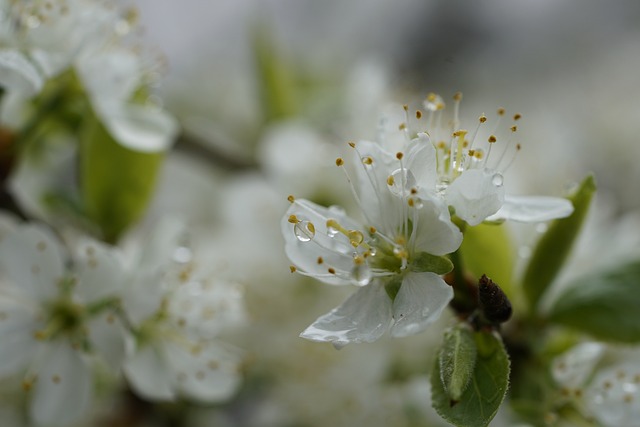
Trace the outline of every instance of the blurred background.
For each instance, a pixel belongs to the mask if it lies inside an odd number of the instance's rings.
[[[137,0],[143,42],[167,58],[158,92],[165,106],[179,118],[182,128],[180,140],[168,159],[154,206],[155,212],[179,212],[202,226],[204,236],[215,242],[211,258],[220,272],[238,280],[244,288],[250,322],[244,331],[229,338],[247,352],[244,387],[231,402],[211,407],[197,406],[189,411],[188,425],[307,426],[336,425],[425,426],[442,424],[430,408],[427,377],[442,328],[407,339],[385,339],[370,345],[350,346],[338,352],[330,346],[304,341],[296,336],[317,317],[338,304],[349,292],[289,274],[279,226],[288,194],[348,206],[348,190],[342,176],[336,176],[332,164],[347,140],[375,138],[380,113],[389,102],[415,104],[433,90],[448,100],[458,90],[464,94],[461,110],[463,123],[473,123],[481,113],[493,113],[498,107],[523,114],[518,135],[523,148],[505,176],[505,184],[512,193],[560,195],[591,171],[599,184],[598,205],[611,221],[633,212],[640,207],[636,186],[640,181],[640,72],[640,2],[632,1],[603,2],[595,0],[540,1],[512,0],[465,1],[373,0]]]

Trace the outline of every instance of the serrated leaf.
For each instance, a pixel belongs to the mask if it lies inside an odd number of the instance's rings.
[[[593,176],[587,176],[576,191],[569,199],[575,208],[571,216],[553,221],[545,234],[541,237],[536,246],[523,276],[522,286],[530,308],[534,310],[537,306],[540,299],[559,272],[570,252],[575,240],[579,233],[590,206],[596,187]]]
[[[447,421],[459,427],[483,427],[488,425],[497,412],[507,392],[510,367],[509,358],[499,337],[489,332],[482,331],[473,333],[474,340],[477,348],[477,359],[470,382],[457,403],[453,405],[440,378],[441,367],[439,358],[436,362],[431,375],[432,397],[432,405],[439,415]]]
[[[471,273],[474,277],[478,278],[485,274],[498,284],[509,298],[513,299],[512,277],[514,262],[514,253],[511,241],[506,226],[495,224],[481,224],[471,227],[466,227],[462,244],[459,250],[462,255],[462,259],[465,270]]]
[[[476,344],[472,332],[467,327],[459,326],[445,331],[443,345],[439,353],[440,377],[445,391],[452,402],[458,402],[470,381],[473,374],[477,355]]]
[[[640,343],[640,318],[637,314],[640,303],[640,261],[622,265],[612,270],[590,276],[576,281],[570,285],[555,300],[548,314],[550,320],[582,331],[602,340],[629,343]]]
[[[80,150],[80,183],[83,207],[85,215],[100,228],[106,241],[115,242],[119,236],[143,214],[152,195],[155,187],[156,176],[162,163],[163,153],[146,153],[134,151],[124,147],[116,142],[93,112],[89,111],[84,119]]]
[[[414,257],[409,266],[409,270],[417,272],[432,272],[436,274],[441,275],[448,273],[453,270],[453,263],[446,257],[433,255],[425,252],[421,252]]]

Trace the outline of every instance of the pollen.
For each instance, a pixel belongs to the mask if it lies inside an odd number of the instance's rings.
[[[337,158],[335,162],[338,167],[342,166],[344,165],[344,161],[341,157]]]
[[[292,195],[289,195],[287,198],[287,199],[290,203],[294,203],[295,199],[296,198]]]
[[[291,265],[289,266],[290,270],[291,273],[295,273],[297,270],[297,268],[295,266]]]
[[[296,224],[300,222],[296,215],[293,214],[289,216],[288,221],[289,223]]]

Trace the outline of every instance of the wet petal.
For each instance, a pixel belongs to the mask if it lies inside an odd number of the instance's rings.
[[[98,242],[87,239],[85,239],[78,244],[76,252],[76,263],[78,270],[78,281],[76,287],[76,295],[84,302],[93,302],[106,297],[114,296],[123,285],[124,275],[122,263],[114,248],[109,247]]]
[[[493,215],[487,218],[488,221],[495,221],[510,220],[524,222],[542,222],[565,217],[571,215],[573,211],[573,207],[570,201],[563,198],[539,196],[513,196],[507,195],[501,208]]]
[[[353,260],[352,253],[354,249],[347,237],[339,233],[331,237],[332,233],[327,228],[327,220],[334,219],[346,229],[360,230],[361,226],[347,216],[341,209],[333,207],[326,208],[300,198],[291,205],[281,221],[281,228],[285,242],[285,251],[290,260],[296,267],[327,284],[344,285],[351,283],[348,275],[353,267]],[[309,240],[297,238],[294,230],[295,225],[289,222],[290,215],[294,215],[301,221],[308,221],[312,224],[315,231]],[[329,269],[333,269],[336,273],[329,273]]]
[[[433,273],[427,272],[423,273],[409,273],[405,277],[393,304],[393,315],[395,322],[391,328],[391,335],[395,337],[403,337],[419,333],[428,327],[432,323],[438,319],[453,297],[453,290],[451,286],[447,285],[441,277]]]
[[[37,321],[38,315],[37,311],[21,306],[18,301],[8,298],[0,297],[0,347],[0,377],[17,373],[29,363],[29,356],[34,353],[38,342],[34,337],[34,332],[42,328],[42,323]]]
[[[453,252],[458,249],[462,241],[463,236],[459,229],[451,221],[447,207],[441,201],[432,199],[423,200],[423,207],[418,211],[419,219],[414,229],[415,239],[415,250],[418,252],[426,252],[433,255],[444,255]]]
[[[455,180],[448,188],[446,194],[447,203],[455,208],[456,215],[467,222],[471,226],[478,225],[489,216],[497,212],[503,204],[504,198],[504,188],[501,183],[497,186],[494,182],[495,173],[488,170],[475,169],[466,171]]]
[[[121,368],[125,355],[125,341],[127,332],[122,322],[115,313],[105,313],[90,320],[87,325],[88,335],[92,345],[96,352],[115,373]]]
[[[24,96],[29,97],[36,95],[42,88],[44,81],[36,67],[21,53],[15,50],[9,49],[2,49],[0,52],[0,87],[8,88],[8,91],[14,91]]]
[[[49,425],[68,425],[82,417],[88,409],[92,397],[93,381],[91,371],[79,353],[72,348],[69,342],[52,343],[44,358],[44,362],[37,373],[38,377],[35,387],[35,393],[31,402],[31,415],[38,424]]]
[[[603,355],[606,347],[602,344],[593,342],[588,342],[577,345],[553,360],[551,370],[554,380],[559,384],[565,387],[572,388],[578,388],[582,387]]]
[[[353,294],[341,305],[319,318],[299,336],[313,341],[333,343],[337,348],[350,343],[373,342],[380,338],[388,328],[391,320],[391,300],[383,287],[376,282],[361,288]]]
[[[435,186],[438,178],[437,171],[437,166],[436,151],[431,141],[427,135],[422,133],[410,143],[405,154],[406,167],[412,171],[419,187],[431,192],[435,192]]]

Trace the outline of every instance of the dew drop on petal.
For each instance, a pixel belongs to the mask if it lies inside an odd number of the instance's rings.
[[[414,201],[413,206],[418,209],[422,209],[424,207],[424,203],[423,203],[422,199],[418,198],[415,198]]]
[[[492,177],[492,184],[497,187],[501,187],[503,185],[504,179],[501,173],[495,173]]]
[[[328,227],[327,225],[327,236],[332,238],[336,236],[339,232],[339,230],[338,229],[334,227],[329,225]]]
[[[358,286],[364,286],[370,283],[372,276],[372,272],[370,268],[367,264],[361,263],[363,264],[356,264],[351,272],[352,279],[354,283]]]
[[[400,168],[396,170],[391,174],[392,181],[391,179],[392,184],[388,186],[391,193],[398,197],[403,197],[408,195],[411,193],[411,189],[416,187],[416,181],[415,177],[411,171],[405,168]]]
[[[377,252],[377,248],[373,247],[370,247],[368,251],[369,256],[373,257],[376,256]]]
[[[315,226],[309,221],[304,220],[295,224],[294,229],[294,233],[297,239],[302,242],[307,242],[311,240],[315,235]]]

